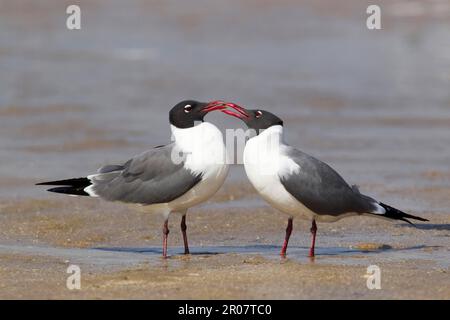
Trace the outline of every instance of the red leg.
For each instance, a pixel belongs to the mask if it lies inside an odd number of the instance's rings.
[[[181,225],[181,230],[183,235],[184,247],[184,252],[185,254],[189,254],[190,253],[189,250],[187,236],[186,229],[187,231],[186,220],[186,215],[184,215],[182,216]]]
[[[312,241],[310,250],[309,255],[309,257],[314,257],[315,255],[315,241],[316,237],[317,227],[315,220],[313,218],[311,229],[310,229],[312,236]]]
[[[163,228],[163,258],[167,258],[167,246],[169,230],[168,225],[168,220],[165,220]]]
[[[286,233],[284,242],[280,255],[282,256],[286,256],[286,253],[289,240],[290,236],[292,232],[293,226],[293,218],[289,218],[288,220],[288,224],[286,229]]]

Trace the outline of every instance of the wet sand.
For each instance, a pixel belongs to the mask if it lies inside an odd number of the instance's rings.
[[[177,215],[171,218],[169,245],[170,259],[161,259],[161,231],[162,217],[147,214],[143,208],[101,202],[94,199],[64,199],[14,201],[3,205],[0,222],[2,226],[0,252],[2,264],[0,271],[1,298],[85,298],[216,299],[304,299],[308,298],[379,299],[450,299],[449,265],[450,259],[449,246],[450,221],[447,213],[419,214],[432,219],[431,223],[418,224],[416,229],[403,223],[392,223],[382,220],[366,218],[350,218],[331,224],[319,224],[317,256],[314,260],[308,258],[309,235],[307,222],[295,221],[293,235],[287,258],[277,256],[284,236],[286,217],[248,197],[234,201],[238,206],[220,200],[227,195],[224,190],[208,203],[188,214],[188,231],[192,255],[182,255],[182,239]],[[67,268],[71,263],[81,267],[82,290],[74,292],[66,288]],[[370,290],[365,286],[368,265],[378,265],[381,270],[381,290]]]
[[[447,40],[450,26],[450,6],[443,0],[426,6],[406,1],[381,1],[384,29],[376,33],[365,29],[365,12],[368,2],[353,0],[330,6],[330,1],[231,1],[224,4],[195,0],[189,6],[176,1],[107,1],[80,1],[84,18],[81,32],[68,32],[64,26],[66,2],[54,1],[0,1],[0,298],[94,298],[143,298],[166,299],[184,298],[365,299],[450,299],[450,90],[450,52]],[[287,218],[261,201],[248,183],[241,166],[233,166],[225,186],[207,203],[191,210],[188,216],[188,234],[193,254],[184,257],[178,216],[170,217],[169,260],[160,259],[162,216],[147,214],[143,207],[49,194],[35,182],[86,175],[107,163],[121,162],[150,147],[168,142],[167,112],[171,106],[183,98],[224,99],[247,105],[270,109],[284,118],[289,143],[328,162],[361,191],[403,210],[430,219],[414,228],[404,223],[357,217],[330,224],[319,224],[317,255],[313,262],[307,256],[310,238],[308,221],[294,221],[294,231],[286,260],[278,256]],[[81,291],[66,289],[67,268],[71,263],[81,266]],[[366,269],[371,264],[381,268],[381,291],[366,288]],[[207,118],[223,129],[241,127],[239,122],[214,113]]]
[[[148,262],[114,271],[81,265],[82,275],[81,290],[72,291],[65,289],[65,271],[68,264],[57,259],[39,256],[1,255],[2,259],[7,259],[6,266],[2,266],[1,274],[2,286],[2,298],[17,298],[50,299],[61,298],[70,299],[87,298],[91,299],[122,298],[147,299],[325,299],[449,299],[449,294],[446,271],[430,269],[428,264],[416,263],[415,268],[405,267],[405,263],[383,263],[379,265],[382,271],[382,290],[368,290],[366,286],[366,267],[357,265],[343,266],[338,264],[306,263],[290,260],[278,261],[252,255],[226,253],[213,255],[209,254],[172,258],[167,261]],[[13,277],[22,279],[20,284],[10,279]],[[18,269],[17,264],[24,266]],[[421,274],[418,278],[418,268]]]

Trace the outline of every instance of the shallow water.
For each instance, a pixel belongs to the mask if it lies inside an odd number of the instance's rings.
[[[422,261],[430,261],[426,268],[449,268],[448,254],[432,254],[424,249],[433,247],[420,246],[397,249],[362,250],[337,247],[317,248],[315,258],[308,258],[309,247],[302,247],[290,246],[288,256],[284,259],[278,255],[280,247],[272,245],[247,245],[245,246],[213,246],[191,247],[191,257],[217,255],[231,253],[244,256],[261,256],[268,259],[283,261],[287,259],[301,263],[307,263],[349,265],[359,265],[366,266],[377,263],[390,262],[402,262],[409,260]],[[163,261],[161,247],[101,247],[85,249],[79,248],[62,248],[22,245],[0,245],[0,254],[11,254],[36,255],[66,259],[65,262],[84,265],[88,265],[93,268],[107,268],[112,269],[133,267],[145,263],[155,266]],[[170,248],[168,264],[177,265],[177,259],[170,261],[174,258],[184,257],[183,248]]]

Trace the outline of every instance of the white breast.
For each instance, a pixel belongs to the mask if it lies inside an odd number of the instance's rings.
[[[282,139],[282,126],[273,126],[248,141],[244,150],[244,164],[247,175],[250,181],[261,196],[271,205],[275,208],[291,216],[311,219],[315,214],[307,208],[290,194],[281,183],[279,177],[288,174],[294,173],[301,169],[298,165],[286,156],[283,152],[284,145]]]
[[[183,129],[172,127],[172,131],[176,144],[185,155],[186,153],[185,168],[190,170],[195,174],[202,174],[202,181],[195,186],[181,197],[169,203],[169,207],[174,211],[186,209],[196,205],[205,201],[215,194],[223,184],[228,172],[227,156],[222,134],[219,129],[209,122],[204,122],[191,128]]]

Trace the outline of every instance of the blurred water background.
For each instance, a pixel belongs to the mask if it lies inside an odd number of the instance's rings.
[[[66,28],[66,8],[72,1],[16,1],[0,0],[0,198],[43,197],[49,196],[33,185],[36,181],[86,175],[106,163],[120,162],[146,149],[169,141],[168,110],[179,101],[188,98],[200,100],[224,99],[246,106],[272,110],[285,120],[287,142],[330,163],[350,182],[360,184],[374,196],[384,190],[388,198],[390,189],[450,187],[450,3],[446,1],[377,1],[382,11],[382,30],[367,30],[366,23],[368,2],[356,0],[339,1],[249,0],[215,1],[200,0],[186,1],[163,0],[141,1],[75,1],[81,8],[81,30],[71,31]],[[207,117],[222,128],[243,126],[236,120],[217,113]],[[395,199],[408,208],[424,209],[430,204],[404,195],[406,199]],[[234,166],[229,182],[245,180],[241,166]],[[433,209],[443,209],[438,202]]]

